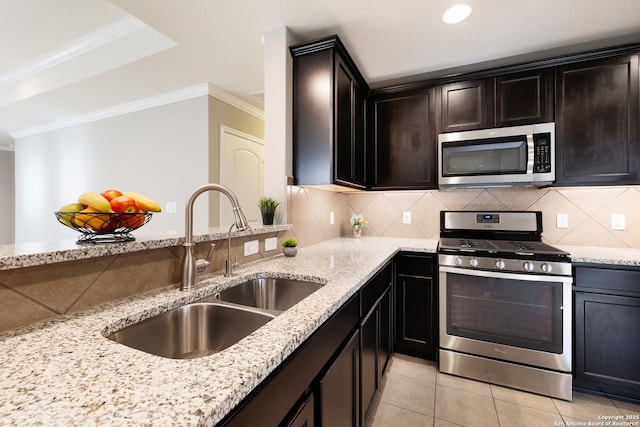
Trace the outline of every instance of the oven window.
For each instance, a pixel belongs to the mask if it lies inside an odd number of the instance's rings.
[[[458,336],[507,345],[562,354],[562,283],[528,281],[524,278],[520,280],[462,275],[463,274],[447,273],[447,334],[454,336]]]
[[[446,176],[514,174],[527,172],[527,148],[526,135],[518,137],[506,138],[495,138],[491,140],[476,140],[448,143],[444,143],[442,147],[442,175]]]

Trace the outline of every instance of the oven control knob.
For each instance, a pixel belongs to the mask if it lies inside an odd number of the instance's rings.
[[[534,264],[528,261],[523,264],[523,269],[528,272],[529,272],[533,271],[534,267]]]
[[[541,266],[541,270],[545,273],[551,273],[552,270],[552,266],[546,263],[543,263]]]
[[[478,265],[478,260],[476,258],[472,258],[469,262],[469,263],[471,266],[472,267],[477,267]]]
[[[496,268],[500,270],[504,269],[505,267],[505,262],[502,260],[500,259],[495,262],[495,264]]]
[[[455,265],[460,266],[461,266],[463,262],[462,258],[458,256],[459,257],[455,257],[454,261]]]

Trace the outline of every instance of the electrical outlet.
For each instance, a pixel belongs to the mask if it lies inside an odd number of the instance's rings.
[[[175,202],[166,202],[166,207],[165,212],[168,213],[176,213],[177,211],[177,203]]]
[[[411,224],[411,212],[409,211],[404,211],[403,214],[403,224]]]
[[[329,221],[330,225],[334,225],[335,223],[335,216],[333,211],[332,210],[329,214]]]
[[[557,213],[557,219],[556,228],[560,229],[564,229],[569,227],[569,223],[568,214],[564,213]]]
[[[259,252],[258,240],[252,240],[244,243],[244,256],[247,256],[255,254]]]
[[[612,230],[625,230],[625,215],[623,214],[612,214],[611,217],[611,226]]]
[[[273,237],[271,238],[265,238],[265,251],[271,251],[276,249],[277,247],[277,238]]]

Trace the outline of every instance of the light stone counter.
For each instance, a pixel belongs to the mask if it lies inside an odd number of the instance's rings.
[[[194,291],[182,292],[175,288],[163,289],[73,315],[69,315],[0,335],[0,419],[3,425],[211,425],[219,421],[341,306],[400,249],[435,253],[438,240],[427,240],[365,237],[361,239],[343,238],[300,249],[297,256],[291,259],[282,256],[241,266],[232,279],[217,275],[209,277]],[[221,352],[204,358],[188,360],[171,360],[144,353],[106,339],[105,335],[127,325],[260,275],[308,279],[325,283],[321,289],[236,344]]]
[[[40,242],[9,245],[0,245],[0,270],[4,270],[49,264],[55,262],[60,262],[91,258],[147,250],[178,246],[182,245],[184,241],[184,236],[136,237],[135,241],[120,243],[86,244],[77,244],[74,239],[49,242]],[[245,236],[265,234],[274,232],[290,230],[293,226],[290,224],[268,226],[258,225],[253,227],[252,231],[232,232],[232,238]],[[194,243],[226,239],[228,229],[218,228],[213,228],[204,233],[194,235]]]
[[[587,263],[604,264],[628,266],[640,266],[640,249],[624,248],[592,247],[576,246],[559,246],[557,247],[571,254],[572,263]]]

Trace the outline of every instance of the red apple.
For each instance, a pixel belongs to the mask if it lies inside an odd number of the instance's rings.
[[[110,200],[111,209],[115,212],[131,213],[135,213],[139,212],[139,208],[137,204],[134,199],[126,196],[118,196]]]
[[[128,228],[132,230],[137,228],[141,226],[145,223],[145,215],[142,213],[119,213],[118,216],[119,226]]]
[[[123,193],[117,190],[106,190],[101,193],[99,193],[109,201],[111,202],[111,200],[115,198],[123,195]]]

